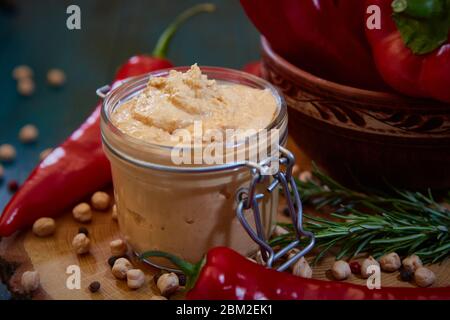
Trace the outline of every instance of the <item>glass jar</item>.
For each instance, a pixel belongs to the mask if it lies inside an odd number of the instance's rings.
[[[129,79],[106,95],[104,101],[102,110],[101,129],[104,149],[111,163],[115,197],[118,213],[120,232],[136,254],[151,250],[158,250],[172,253],[190,262],[198,262],[211,247],[227,246],[246,256],[253,252],[259,247],[248,235],[236,215],[236,192],[243,187],[248,187],[252,177],[248,167],[238,163],[230,163],[215,165],[174,165],[171,159],[172,147],[154,144],[139,140],[123,133],[111,121],[111,115],[117,107],[137,96],[145,88],[150,77],[163,77],[168,75],[169,70],[162,70],[142,76]],[[267,129],[278,129],[281,145],[285,144],[287,137],[287,114],[285,102],[274,87],[264,80],[243,72],[222,68],[202,67],[202,72],[210,78],[220,82],[234,83],[271,91],[276,100],[278,107],[273,120]],[[278,205],[278,192],[267,192],[271,179],[264,183],[258,184],[256,191],[266,195],[259,203],[263,231],[268,237],[274,227]],[[174,266],[165,260],[152,257],[148,262],[156,266],[170,269]],[[244,214],[251,220],[252,213],[248,209]],[[179,71],[187,71],[188,67],[174,68]]]

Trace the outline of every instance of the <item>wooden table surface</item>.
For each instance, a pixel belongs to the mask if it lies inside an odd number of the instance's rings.
[[[18,158],[13,164],[5,166],[5,179],[0,184],[0,213],[11,196],[6,187],[6,181],[13,180],[24,181],[38,160],[39,154],[45,148],[54,146],[63,141],[87,116],[93,109],[97,101],[95,89],[111,81],[117,66],[135,53],[151,52],[159,35],[178,13],[197,3],[209,1],[218,5],[215,14],[201,15],[188,22],[173,39],[169,57],[178,65],[188,65],[196,62],[202,65],[213,65],[240,68],[246,63],[259,58],[259,37],[256,30],[247,19],[238,1],[222,0],[170,0],[76,0],[72,1],[50,0],[0,0],[0,144],[11,143],[17,148]],[[36,93],[31,97],[25,98],[18,95],[11,74],[12,69],[19,64],[28,64],[35,71]],[[22,146],[16,137],[20,128],[27,123],[35,123],[40,131],[39,142],[30,146]],[[54,67],[63,69],[67,73],[68,82],[64,88],[57,90],[48,87],[45,80],[47,70]],[[80,5],[82,29],[71,31],[66,28],[66,7],[71,4]],[[15,4],[15,10],[9,10],[5,4]],[[6,296],[0,283],[0,299]]]

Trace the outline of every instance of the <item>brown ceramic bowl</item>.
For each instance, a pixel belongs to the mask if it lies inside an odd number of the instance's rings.
[[[305,153],[339,181],[354,184],[356,182],[372,186],[382,185],[386,179],[392,185],[417,189],[431,188],[438,189],[450,188],[450,105],[431,100],[415,99],[395,94],[358,89],[319,78],[294,66],[273,52],[267,41],[262,38],[263,76],[283,92],[289,107],[289,130],[291,135]]]

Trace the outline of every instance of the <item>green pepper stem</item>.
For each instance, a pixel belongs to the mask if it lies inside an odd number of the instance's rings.
[[[195,264],[190,263],[172,254],[160,251],[149,251],[140,255],[140,259],[143,260],[150,257],[160,257],[165,258],[170,261],[178,267],[185,274],[186,278],[186,290],[190,290],[194,286],[197,279],[199,275],[201,269],[204,264],[204,258],[199,262]]]
[[[192,17],[198,14],[202,13],[206,13],[215,11],[215,5],[210,3],[202,3],[204,4],[199,4],[192,7],[183,12],[167,27],[158,40],[152,54],[155,57],[161,58],[165,58],[167,54],[169,44],[174,35],[181,25],[186,21]]]
[[[414,18],[423,19],[428,19],[442,16],[446,12],[445,10],[446,2],[449,3],[447,0],[394,0],[391,5],[394,12],[397,13],[404,13]]]
[[[399,13],[404,12],[406,10],[407,6],[407,1],[405,0],[394,0],[392,3],[392,8],[394,12]]]

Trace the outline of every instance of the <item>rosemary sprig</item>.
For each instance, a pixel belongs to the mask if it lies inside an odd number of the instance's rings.
[[[338,248],[337,259],[352,257],[364,252],[369,253],[376,257],[394,251],[401,255],[418,254],[425,263],[433,263],[442,261],[450,256],[450,241],[449,237],[450,223],[450,210],[435,201],[430,190],[427,194],[397,189],[392,187],[389,194],[372,190],[366,190],[362,192],[355,191],[345,187],[328,176],[314,166],[313,173],[314,179],[306,182],[297,181],[303,202],[321,211],[332,208],[329,218],[324,218],[306,215],[305,228],[315,233],[319,251],[315,263],[319,260],[331,249]],[[294,232],[291,224],[280,224],[290,231],[288,234],[272,239],[270,243],[274,246],[284,245],[293,240]]]

